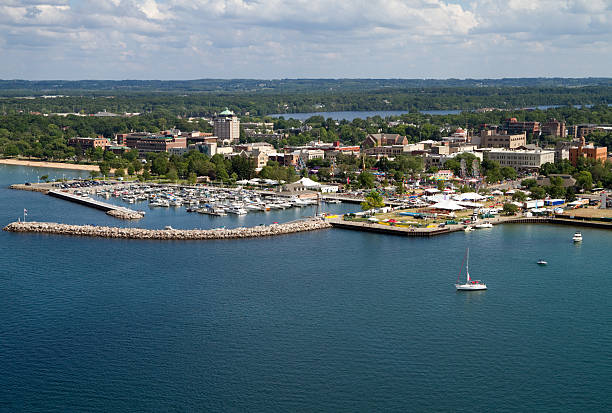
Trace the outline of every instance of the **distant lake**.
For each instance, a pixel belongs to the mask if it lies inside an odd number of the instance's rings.
[[[398,116],[409,113],[408,109],[404,111],[392,110],[387,111],[341,111],[319,112],[297,113],[273,114],[267,116],[279,118],[280,117],[287,119],[291,118],[303,121],[313,116],[322,116],[326,119],[331,118],[335,120],[344,120],[351,121],[357,118],[364,119],[370,117],[379,116],[383,118],[391,116]],[[423,110],[419,113],[431,115],[451,115],[460,114],[463,110]],[[561,107],[564,105],[540,105],[513,109],[516,110],[546,110],[548,109]],[[590,104],[584,105],[572,105],[577,108],[590,108],[594,106]],[[612,107],[612,104],[607,105]]]
[[[391,116],[398,116],[409,113],[409,110],[401,111],[348,111],[326,112],[295,113],[279,114],[272,114],[267,116],[276,117],[283,117],[287,119],[291,118],[303,121],[313,116],[322,116],[326,119],[331,118],[335,120],[346,120],[351,121],[357,118],[365,119],[369,117],[379,116],[383,118]],[[458,114],[462,112],[459,110],[426,110],[419,113],[434,115],[439,115]]]

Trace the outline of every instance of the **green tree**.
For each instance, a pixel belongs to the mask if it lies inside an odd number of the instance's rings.
[[[189,184],[193,185],[196,184],[197,180],[197,176],[194,172],[190,172],[188,176],[188,180]]]
[[[513,195],[512,193],[512,200],[515,201],[522,202],[526,201],[527,197],[527,196],[524,192],[520,191],[516,191]]]
[[[166,179],[171,180],[169,181],[176,182],[178,179],[178,173],[176,169],[172,168],[170,168],[166,174]]]
[[[505,203],[503,206],[503,212],[507,215],[513,215],[517,213],[519,209],[517,206],[511,203]]]
[[[367,188],[369,189],[374,188],[375,184],[375,180],[374,175],[366,171],[364,171],[359,175],[358,179],[359,185],[363,188]]]
[[[361,203],[362,210],[368,210],[380,208],[385,206],[384,201],[382,197],[378,192],[373,190],[366,196],[364,202]]]
[[[123,168],[117,168],[114,173],[115,177],[120,178],[118,177],[123,177],[125,176],[125,172]]]
[[[541,187],[538,186],[530,188],[531,196],[531,198],[536,199],[543,199],[546,195],[546,191]]]
[[[99,164],[99,168],[101,173],[104,177],[107,177],[109,174],[111,169],[109,164],[105,162],[103,162]]]
[[[575,175],[576,181],[576,186],[584,190],[589,190],[592,188],[593,182],[592,176],[590,172],[586,171],[580,171]]]

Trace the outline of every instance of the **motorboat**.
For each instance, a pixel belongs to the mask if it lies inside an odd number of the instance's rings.
[[[581,232],[575,232],[575,233],[572,239],[574,243],[581,242],[582,242],[583,238]]]
[[[474,228],[472,226],[468,225],[466,226],[465,226],[463,230],[465,231],[463,232],[469,232],[474,231]]]
[[[461,274],[459,274],[457,282],[455,285],[457,291],[473,291],[486,290],[487,288],[486,284],[479,280],[472,280],[469,273],[469,247],[466,253],[466,282],[462,284],[458,281]]]
[[[234,206],[230,206],[227,210],[228,213],[239,215],[244,215],[248,213],[249,212],[245,209],[241,207]]]
[[[475,225],[475,228],[480,229],[493,228],[493,224],[492,224],[488,221],[481,223]]]
[[[548,264],[547,261],[543,260],[540,260],[536,263],[539,265],[544,266]]]

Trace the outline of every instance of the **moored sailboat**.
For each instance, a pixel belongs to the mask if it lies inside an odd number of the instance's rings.
[[[460,275],[459,274],[458,280],[455,286],[458,291],[471,291],[486,290],[487,288],[486,284],[479,280],[472,280],[469,273],[469,247],[466,253],[466,281],[463,285],[459,283],[459,279]]]

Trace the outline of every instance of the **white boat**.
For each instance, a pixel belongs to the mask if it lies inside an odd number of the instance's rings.
[[[573,242],[577,243],[578,242],[582,242],[583,239],[582,236],[581,232],[576,232],[572,238]]]
[[[547,261],[543,260],[540,260],[536,263],[539,265],[543,266],[548,264]]]
[[[248,211],[242,207],[230,206],[227,210],[228,213],[230,213],[238,215],[244,215],[248,213]]]
[[[476,223],[475,228],[479,229],[492,228],[493,228],[493,226],[489,221],[485,221],[487,222],[477,224]]]
[[[464,232],[469,232],[474,231],[474,228],[468,225],[464,227]]]
[[[486,290],[487,288],[486,284],[479,280],[472,280],[469,273],[469,247],[466,254],[466,283],[460,285],[459,281],[454,285],[458,291],[471,291]]]

